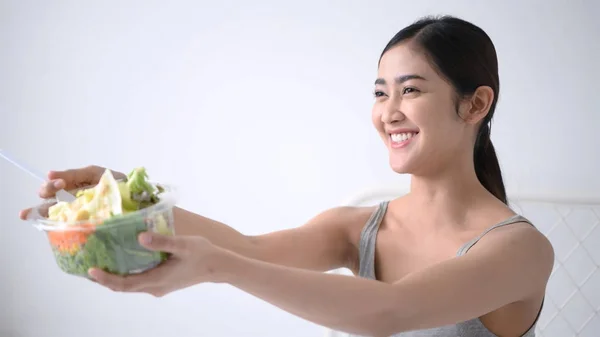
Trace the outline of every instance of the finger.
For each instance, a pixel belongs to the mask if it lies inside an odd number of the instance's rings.
[[[89,166],[72,169],[65,170],[61,171],[50,171],[48,174],[48,179],[53,180],[58,179],[62,179],[66,181],[73,182],[86,182],[91,181],[98,180],[102,173],[106,169],[95,165],[91,165]]]
[[[71,190],[94,185],[98,182],[103,173],[105,172],[106,168],[94,165],[90,165],[85,167],[60,171],[50,171],[48,174],[49,181],[45,183],[41,186],[38,194],[42,198],[47,198],[54,197],[57,191],[61,189]],[[122,179],[126,177],[122,172],[111,171],[116,179]]]
[[[137,292],[141,291],[145,288],[150,286],[150,280],[140,274],[141,275],[122,276],[109,273],[102,270],[93,268],[88,273],[92,280],[99,284],[104,286],[114,291],[121,292]]]
[[[168,293],[161,287],[157,288],[152,288],[145,291],[147,293],[153,296],[154,297],[159,298],[164,296]]]
[[[65,189],[69,190],[79,188],[88,185],[92,185],[97,183],[103,172],[104,168],[92,165],[87,167],[72,169],[61,171],[49,171],[48,176],[49,181],[43,184],[42,185],[38,193],[41,198],[49,198],[54,197],[57,191],[61,189]]]
[[[37,215],[41,216],[42,217],[48,217],[48,213],[49,209],[54,203],[45,203],[38,206],[34,209],[35,208],[28,208],[24,209],[19,212],[19,218],[22,220],[28,220],[32,212],[37,211]]]
[[[106,287],[114,291],[123,292],[149,292],[156,289],[161,286],[167,276],[169,275],[172,268],[173,260],[168,260],[157,267],[142,273],[123,276],[112,274],[96,268],[92,268],[88,272],[93,281]]]
[[[138,239],[141,245],[150,250],[157,251],[162,251],[172,253],[176,255],[182,255],[187,253],[189,246],[188,241],[184,237],[178,236],[167,236],[152,232],[148,231],[140,234]]]
[[[27,218],[30,213],[32,209],[33,208],[26,208],[28,209],[24,209],[19,212],[19,218],[22,220],[27,220]]]
[[[53,197],[58,190],[66,188],[66,184],[65,180],[59,178],[57,179],[51,180],[43,184],[42,185],[39,190],[38,193],[41,198],[48,198]]]

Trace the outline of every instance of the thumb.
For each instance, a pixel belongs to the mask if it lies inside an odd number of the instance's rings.
[[[162,235],[157,233],[147,231],[140,234],[139,237],[139,241],[141,245],[150,250],[157,251],[162,251],[171,253],[175,254],[179,254],[183,253],[185,247],[185,243],[183,239],[179,237]]]

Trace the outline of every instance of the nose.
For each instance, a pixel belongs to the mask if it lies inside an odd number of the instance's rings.
[[[394,124],[399,122],[405,119],[405,115],[401,111],[400,106],[400,102],[393,99],[389,99],[386,103],[382,113],[381,118],[382,122],[386,124]]]

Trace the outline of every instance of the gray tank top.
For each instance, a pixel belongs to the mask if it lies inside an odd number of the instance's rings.
[[[375,274],[375,250],[377,233],[381,222],[386,212],[389,201],[386,201],[379,204],[375,212],[373,213],[361,232],[359,247],[359,277],[371,279],[376,279]],[[478,317],[453,325],[444,326],[436,328],[423,330],[413,331],[396,334],[390,337],[498,337],[485,327]],[[492,230],[499,227],[520,222],[526,222],[534,226],[529,220],[520,215],[516,215],[490,227],[474,239],[464,244],[457,252],[457,256],[463,255],[485,235]],[[520,337],[535,337],[535,328],[540,312],[538,316],[527,332]]]

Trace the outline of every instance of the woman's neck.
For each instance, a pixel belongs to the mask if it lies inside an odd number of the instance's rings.
[[[423,176],[414,174],[411,178],[410,192],[407,199],[413,209],[419,213],[429,216],[435,221],[437,219],[447,219],[449,223],[461,223],[475,204],[479,203],[483,200],[487,200],[489,194],[481,184],[478,179],[473,168],[457,167],[447,167],[449,168],[435,175]]]

